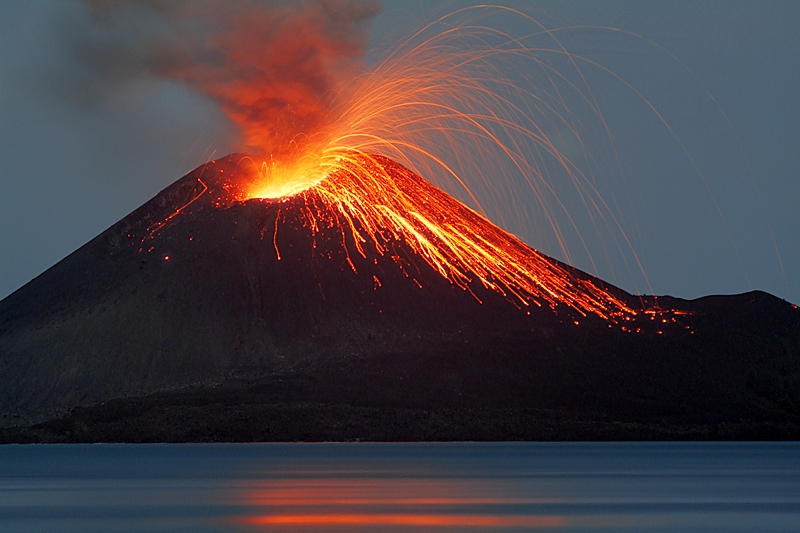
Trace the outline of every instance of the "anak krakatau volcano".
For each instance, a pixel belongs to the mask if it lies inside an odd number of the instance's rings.
[[[236,154],[199,167],[0,303],[0,436],[4,441],[423,440],[753,438],[797,438],[800,425],[800,309],[763,292],[686,301],[668,297],[634,296],[530,248],[399,164],[380,156],[358,156],[306,189],[272,199],[252,199],[247,192],[255,174],[248,158]]]

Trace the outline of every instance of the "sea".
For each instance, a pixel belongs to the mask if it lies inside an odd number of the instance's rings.
[[[662,532],[721,531],[800,532],[800,443],[295,443],[287,444],[168,444],[0,445],[0,532],[168,532],[513,531],[651,531]]]

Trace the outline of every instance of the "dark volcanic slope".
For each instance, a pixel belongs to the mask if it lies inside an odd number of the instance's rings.
[[[763,292],[688,301],[659,298],[661,307],[691,312],[677,323],[661,324],[662,316],[642,315],[629,334],[598,319],[577,317],[567,309],[538,308],[529,316],[497,294],[473,283],[472,290],[483,302],[445,280],[399,241],[392,243],[393,254],[349,254],[358,274],[349,266],[340,227],[319,228],[317,234],[304,224],[302,200],[236,202],[241,156],[230,156],[196,170],[0,303],[0,427],[22,427],[66,414],[66,418],[32,430],[5,430],[5,440],[231,440],[479,438],[555,438],[794,437],[800,420],[800,310]],[[654,304],[609,287],[617,295],[638,307]],[[588,275],[569,268],[571,277],[592,280]]]

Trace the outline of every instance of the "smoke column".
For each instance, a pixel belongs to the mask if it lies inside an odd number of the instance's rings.
[[[338,84],[359,73],[367,43],[369,22],[380,12],[380,3],[373,0],[309,0],[300,2],[249,0],[85,0],[93,12],[93,31],[74,42],[78,55],[104,80],[124,81],[150,75],[186,84],[214,101],[239,129],[244,150],[260,153],[268,151],[277,156],[290,152],[323,123]]]

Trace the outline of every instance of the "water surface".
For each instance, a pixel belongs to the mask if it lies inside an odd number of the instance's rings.
[[[70,532],[375,531],[765,531],[800,531],[800,443],[702,443],[656,444],[634,443],[543,443],[329,444],[43,445],[0,445],[0,530],[4,532]]]

